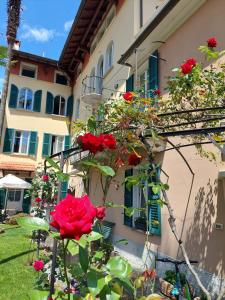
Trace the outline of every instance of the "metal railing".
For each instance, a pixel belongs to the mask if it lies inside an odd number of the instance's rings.
[[[82,94],[83,96],[88,94],[92,94],[93,93],[102,95],[103,85],[103,78],[99,76],[96,76],[88,75],[83,79],[82,84]]]

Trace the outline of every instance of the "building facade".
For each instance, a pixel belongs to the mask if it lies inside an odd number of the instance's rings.
[[[146,96],[152,88],[159,88],[165,96],[166,79],[171,73],[172,68],[181,64],[186,58],[193,57],[198,60],[202,59],[197,50],[210,36],[215,36],[219,42],[219,48],[225,49],[224,33],[222,29],[225,25],[225,0],[207,0],[192,1],[188,0],[137,0],[97,1],[82,0],[80,7],[58,62],[16,51],[17,62],[11,71],[8,97],[0,157],[0,169],[4,175],[12,172],[22,178],[31,178],[34,170],[38,163],[43,161],[43,157],[70,147],[70,120],[87,119],[95,107],[106,99],[119,97],[126,89],[130,91],[144,85]],[[174,149],[158,155],[157,159],[165,172],[161,176],[162,181],[167,182],[170,187],[168,194],[174,209],[178,233],[184,244],[191,259],[200,261],[198,271],[205,285],[216,294],[219,290],[225,277],[225,262],[224,249],[225,245],[224,228],[225,192],[224,163],[216,165],[196,155],[195,148],[190,147],[180,150],[191,166],[192,173],[179,155]],[[177,259],[182,257],[178,245],[169,226],[167,208],[153,207],[151,217],[158,222],[146,240],[146,232],[138,227],[136,220],[141,216],[136,214],[131,218],[127,218],[122,209],[111,209],[105,218],[115,224],[113,228],[113,239],[116,250],[123,254],[137,268],[143,268],[147,266],[155,266],[155,255]],[[135,187],[129,195],[122,184],[118,189],[111,186],[107,200],[119,204],[128,204],[137,207],[141,206],[141,195]],[[92,200],[97,201],[102,197],[98,184],[98,177],[94,174],[91,179],[90,196]],[[74,176],[69,184],[76,186],[76,195],[83,194],[82,183]],[[76,174],[76,157],[66,169],[71,174]],[[127,170],[121,169],[116,179],[122,183]],[[171,269],[169,265],[158,265],[158,271],[161,276],[166,268]],[[115,242],[126,238],[128,245],[120,245]],[[212,144],[206,148],[217,151]],[[173,143],[178,141],[174,138],[170,138]],[[221,154],[218,150],[217,155],[219,159]]]

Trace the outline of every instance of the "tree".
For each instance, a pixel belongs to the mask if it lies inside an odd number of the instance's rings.
[[[9,79],[10,70],[12,59],[12,51],[14,43],[16,39],[17,31],[19,26],[20,20],[20,14],[21,0],[8,0],[7,3],[7,11],[8,17],[7,28],[7,32],[6,34],[8,46],[7,51],[7,58],[6,62],[4,80],[3,87],[1,104],[0,111],[0,145],[1,143],[1,139],[4,121],[5,109],[6,102],[8,89]],[[0,58],[2,64],[2,51],[4,56],[4,50],[0,49],[1,53]],[[3,57],[3,61],[4,63],[4,59]]]

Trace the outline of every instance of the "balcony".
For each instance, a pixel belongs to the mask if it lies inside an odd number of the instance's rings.
[[[82,159],[88,156],[89,155],[89,151],[82,151],[82,152],[75,154],[74,155],[70,157],[70,163],[71,165],[75,165]]]
[[[98,76],[87,76],[83,79],[82,84],[82,93],[81,100],[85,103],[92,106],[94,108],[95,108],[102,102],[103,96],[102,98],[103,82],[103,78]]]

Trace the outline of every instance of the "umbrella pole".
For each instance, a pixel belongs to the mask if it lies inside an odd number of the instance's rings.
[[[6,217],[6,213],[8,198],[8,187],[6,190],[5,200],[5,204],[3,205],[5,205],[4,210],[4,220]]]

